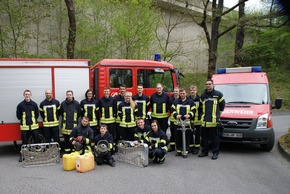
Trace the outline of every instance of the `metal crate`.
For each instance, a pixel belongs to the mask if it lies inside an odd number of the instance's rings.
[[[22,145],[21,149],[21,153],[23,160],[22,165],[23,163],[23,167],[41,166],[52,165],[53,165],[60,162],[60,147],[58,143],[54,142],[52,143],[48,143],[32,144],[28,144]]]
[[[144,143],[136,144],[136,145],[131,141],[122,141],[118,143],[118,149],[117,160],[123,162],[141,167],[145,167],[148,166],[148,145]]]

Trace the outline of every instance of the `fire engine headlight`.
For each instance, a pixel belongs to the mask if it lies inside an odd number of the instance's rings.
[[[263,129],[267,128],[268,118],[268,113],[266,113],[258,117],[256,128],[259,129]]]

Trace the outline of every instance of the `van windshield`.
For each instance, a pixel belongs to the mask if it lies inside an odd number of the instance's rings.
[[[229,84],[225,85],[215,85],[215,89],[222,92],[224,96],[226,103],[235,103],[256,104],[268,104],[269,102],[268,88],[266,84]]]

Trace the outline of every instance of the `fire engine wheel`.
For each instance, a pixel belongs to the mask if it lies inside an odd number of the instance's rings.
[[[41,143],[45,143],[46,142],[44,136],[41,134],[38,135],[40,142]],[[29,139],[28,140],[29,145],[30,144],[34,144],[34,140],[33,135],[30,135]]]
[[[275,138],[274,133],[269,139],[267,144],[260,144],[260,149],[263,151],[267,151],[267,152],[271,151],[274,146],[275,140]]]

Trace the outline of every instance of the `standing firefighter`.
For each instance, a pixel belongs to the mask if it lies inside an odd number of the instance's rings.
[[[157,120],[160,126],[161,130],[165,132],[166,133],[168,126],[168,117],[169,105],[169,101],[170,97],[163,91],[163,87],[161,83],[157,83],[156,86],[156,93],[152,94],[152,95],[150,99],[150,106],[152,110],[152,115],[151,113],[152,119],[153,120]]]
[[[200,119],[201,121],[202,110],[200,104],[200,97],[197,93],[197,86],[191,85],[190,88],[190,93],[189,98],[194,101],[196,109],[195,115],[193,121],[192,119],[192,124],[193,122],[195,128],[193,141],[191,142],[190,147],[191,149],[192,147],[192,154],[195,155],[199,153],[200,147],[201,128],[201,124]]]
[[[64,139],[64,152],[67,153],[71,152],[72,150],[71,143],[69,142],[70,136],[71,133],[73,128],[77,126],[79,117],[80,117],[80,107],[79,102],[74,99],[73,95],[73,91],[69,90],[66,93],[66,100],[64,100],[61,104],[60,113],[62,117],[62,125],[61,129]]]
[[[34,138],[34,143],[39,143],[39,130],[38,132],[39,127],[38,124],[37,119],[39,115],[39,110],[37,104],[33,101],[31,99],[31,95],[32,95],[30,90],[26,90],[23,92],[24,100],[18,104],[16,114],[17,117],[20,121],[20,127],[21,133],[22,145],[30,143],[28,141],[30,133],[31,132]],[[22,158],[20,154],[20,157],[19,162],[22,162]]]
[[[178,130],[177,129],[176,136],[176,156],[181,156],[181,155],[185,158],[186,158],[188,153],[190,140],[192,137],[192,132],[191,121],[194,117],[195,109],[195,105],[193,101],[186,96],[186,91],[184,88],[180,88],[179,91],[180,98],[174,101],[171,112],[177,120],[176,124],[178,124],[177,128],[180,128],[184,127],[188,129],[185,132],[186,149],[186,153],[182,153],[183,148],[183,144],[182,131],[186,129]],[[186,122],[185,126],[180,126],[183,124],[180,122]]]
[[[89,118],[89,124],[91,128],[94,132],[94,134],[98,134],[97,128],[98,124],[98,111],[99,109],[98,102],[95,98],[94,100],[94,95],[92,90],[88,89],[85,94],[85,99],[84,99],[80,102],[81,110],[81,115],[82,117],[85,116]]]
[[[141,84],[139,84],[137,88],[137,94],[131,98],[137,103],[138,110],[136,114],[136,119],[140,118],[145,119],[146,124],[146,117],[149,110],[149,106],[150,102],[149,101],[149,97],[144,94],[143,93],[143,85]]]
[[[211,138],[212,144],[212,152],[213,154],[212,159],[215,160],[218,158],[220,141],[219,138],[219,134],[217,130],[217,125],[220,118],[221,113],[224,109],[225,105],[225,101],[222,93],[214,89],[213,79],[210,79],[206,81],[206,89],[202,94],[200,98],[200,100],[203,112],[201,119],[201,123],[202,127],[201,134],[202,140],[201,144],[202,148],[202,152],[197,156],[199,157],[203,157],[208,156],[209,148],[209,143],[208,145],[209,138]]]
[[[125,100],[119,104],[118,109],[118,114],[120,118],[120,135],[122,140],[126,140],[133,141],[134,137],[134,130],[136,126],[135,117],[135,115],[137,111],[138,110],[135,102],[131,99],[132,97],[132,93],[130,92],[126,92],[125,96]]]
[[[110,95],[110,89],[109,87],[105,87],[104,90],[104,95],[103,97],[99,99],[99,104],[100,120],[100,124],[105,124],[107,129],[109,132],[113,137],[114,144],[116,141],[116,129],[115,118],[117,110],[115,104],[115,99],[111,96]],[[114,152],[114,147],[113,149],[113,154]],[[115,147],[115,144],[114,145]]]
[[[43,119],[44,134],[45,136],[46,142],[50,143],[51,141],[51,137],[53,137],[53,140],[58,143],[60,144],[59,129],[59,118],[60,106],[60,102],[52,97],[52,91],[50,90],[46,90],[45,93],[46,98],[40,103],[40,114]]]
[[[170,141],[170,146],[168,152],[170,152],[175,151],[176,143],[176,132],[177,128],[176,123],[177,121],[175,117],[174,119],[174,116],[171,111],[170,111],[171,115],[170,113],[170,134],[171,132]],[[180,88],[176,87],[174,89],[172,98],[169,101],[169,105],[170,109],[172,109],[171,108],[174,103],[174,101],[178,99],[179,97],[179,89]]]

